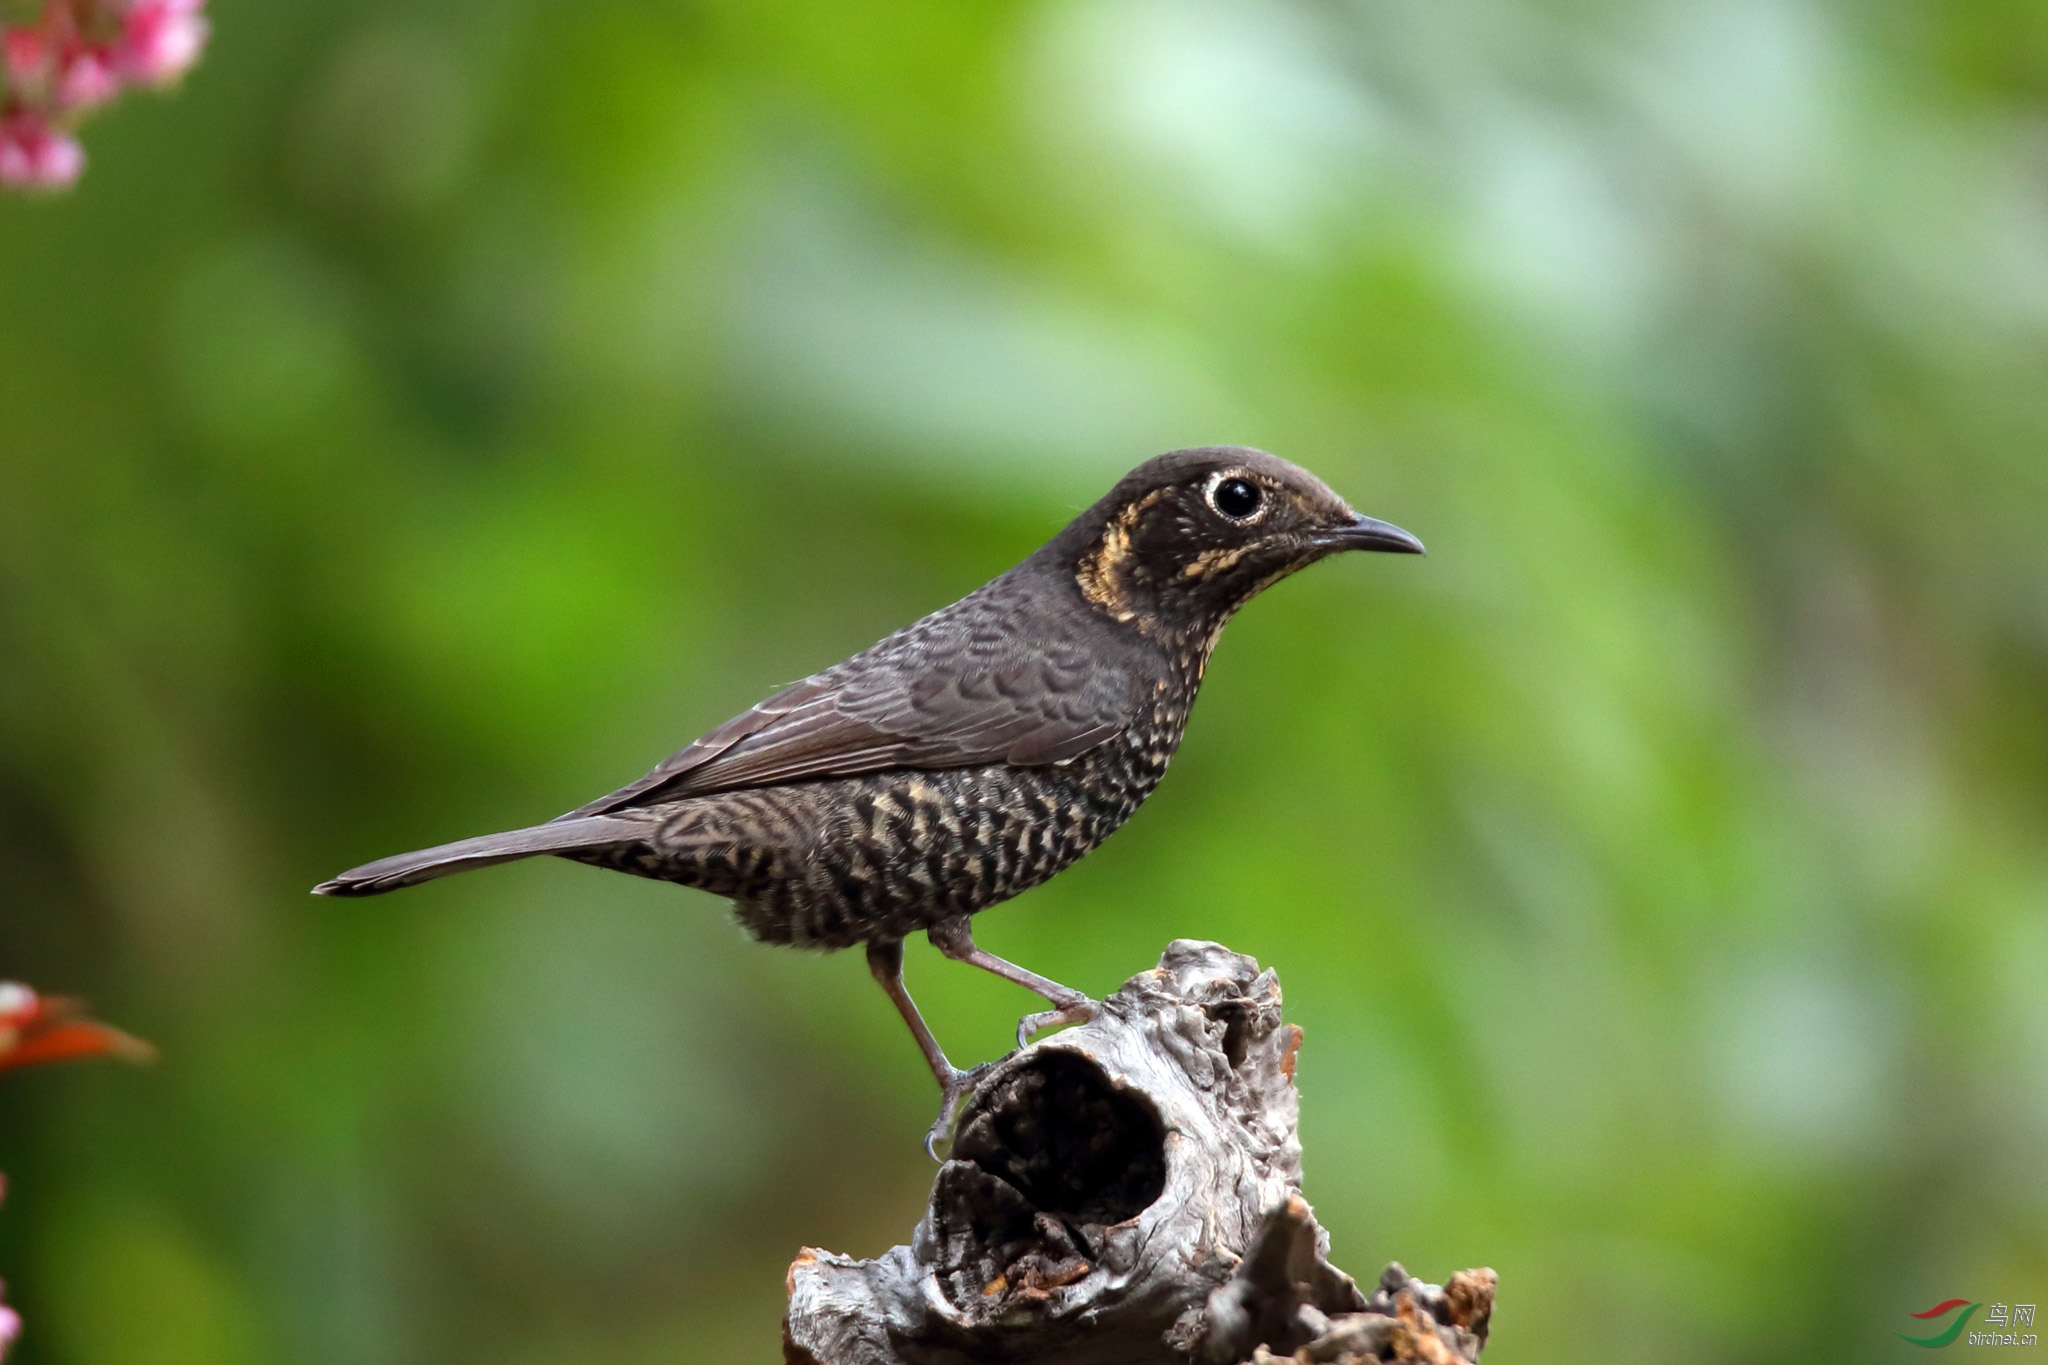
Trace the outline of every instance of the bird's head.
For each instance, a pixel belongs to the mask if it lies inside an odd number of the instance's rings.
[[[1310,472],[1260,450],[1227,446],[1190,449],[1159,456],[1137,467],[1047,547],[1072,574],[1083,597],[1110,616],[1152,630],[1204,632],[1220,626],[1236,609],[1270,584],[1328,555],[1351,549],[1422,554],[1422,542],[1400,528],[1359,514]]]

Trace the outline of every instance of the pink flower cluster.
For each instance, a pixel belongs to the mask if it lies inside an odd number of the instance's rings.
[[[39,13],[31,20],[0,25],[0,149],[0,186],[51,191],[71,185],[84,169],[85,155],[73,131],[81,115],[114,99],[127,86],[161,87],[176,81],[197,61],[209,33],[202,0],[42,0]]]

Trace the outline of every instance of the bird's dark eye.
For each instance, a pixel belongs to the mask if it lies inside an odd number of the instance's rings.
[[[1259,510],[1262,500],[1262,493],[1258,486],[1242,478],[1230,478],[1218,482],[1211,492],[1210,501],[1218,512],[1234,520],[1247,520]]]

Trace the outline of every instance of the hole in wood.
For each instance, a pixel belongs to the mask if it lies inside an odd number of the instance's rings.
[[[1220,1045],[1230,1066],[1234,1070],[1242,1067],[1247,1056],[1250,1024],[1249,1002],[1237,1000],[1205,1004],[1201,1008],[1210,1021],[1222,1023],[1224,1027]]]
[[[1165,1130],[1152,1104],[1141,1096],[1117,1089],[1094,1063],[1072,1052],[1046,1051],[976,1096],[952,1154],[1012,1186],[1035,1210],[1077,1224],[1113,1225],[1133,1218],[1158,1199],[1165,1185]]]

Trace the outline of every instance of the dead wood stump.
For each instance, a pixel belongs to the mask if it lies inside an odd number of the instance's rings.
[[[1216,944],[1182,939],[1105,1001],[1097,1019],[1025,1048],[993,1067],[964,1103],[956,1139],[911,1242],[867,1262],[807,1248],[790,1268],[784,1359],[792,1365],[1029,1365],[1223,1365],[1291,1360],[1317,1365],[1361,1365],[1368,1361],[1475,1362],[1487,1336],[1495,1282],[1491,1270],[1461,1272],[1441,1288],[1410,1278],[1396,1262],[1369,1295],[1327,1261],[1328,1239],[1301,1195],[1294,1065],[1302,1030],[1283,1021],[1277,975]]]

